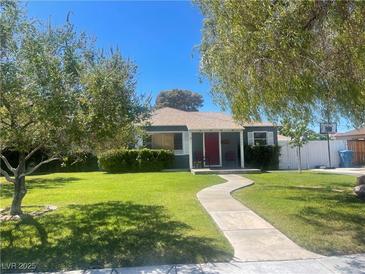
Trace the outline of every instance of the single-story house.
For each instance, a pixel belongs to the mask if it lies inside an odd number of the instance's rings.
[[[166,107],[153,111],[146,130],[150,137],[146,145],[152,148],[160,148],[174,150],[175,158],[174,168],[188,169],[209,167],[228,168],[244,168],[244,146],[249,145],[277,145],[278,141],[277,127],[270,123],[260,123],[256,122],[240,124],[234,120],[231,116],[224,113],[214,112],[189,112]]]
[[[347,140],[347,143],[348,149],[352,150],[354,154],[353,157],[353,164],[357,165],[361,165],[365,164],[365,128],[359,128],[361,129],[356,129],[343,133],[338,133],[333,136],[337,140]]]

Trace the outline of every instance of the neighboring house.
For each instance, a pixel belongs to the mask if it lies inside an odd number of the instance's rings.
[[[291,140],[290,137],[289,137],[282,135],[278,134],[278,138],[277,136],[278,140],[278,142],[282,141],[286,141],[289,142]]]
[[[365,128],[359,128],[361,129],[356,129],[343,133],[338,133],[334,135],[335,138],[341,140],[365,140]]]
[[[361,129],[356,129],[343,133],[338,133],[334,135],[335,139],[340,140],[347,140],[347,144],[348,148],[354,152],[353,161],[354,164],[359,165],[365,164],[365,128],[359,128]]]
[[[146,130],[150,137],[147,146],[154,148],[160,148],[174,150],[175,158],[174,168],[190,169],[195,168],[211,167],[234,168],[244,168],[244,145],[276,145],[278,141],[277,138],[277,127],[270,123],[246,123],[241,125],[234,121],[232,117],[224,113],[210,112],[188,112],[171,108],[162,108],[153,112]]]

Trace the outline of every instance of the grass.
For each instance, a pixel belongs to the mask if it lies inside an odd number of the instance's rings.
[[[100,172],[87,172],[83,173],[59,173],[48,175],[27,177],[28,193],[24,200],[25,209],[49,204],[59,206],[58,210],[36,218],[29,217],[19,222],[9,222],[1,224],[1,257],[3,264],[13,262],[38,264],[37,271],[48,271],[93,268],[162,264],[169,263],[195,263],[209,261],[223,261],[231,258],[233,254],[231,247],[198,202],[195,194],[201,189],[222,182],[218,176],[195,176],[185,172],[118,174],[108,174]],[[1,208],[9,206],[11,202],[12,189],[9,184],[3,184],[1,194]]]
[[[355,177],[343,175],[319,174],[306,172],[301,174],[294,172],[277,172],[273,173],[255,174],[244,176],[255,181],[255,185],[235,192],[233,196],[263,217],[298,244],[307,249],[324,255],[334,255],[358,253],[365,253],[365,203],[360,201],[352,192],[352,188],[356,183]]]

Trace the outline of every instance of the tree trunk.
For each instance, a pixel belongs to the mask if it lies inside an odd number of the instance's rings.
[[[298,150],[298,160],[299,164],[298,169],[300,174],[302,172],[302,168],[301,153],[301,148],[299,145]]]
[[[15,178],[13,199],[10,212],[11,215],[21,215],[22,213],[21,207],[23,198],[24,198],[27,192],[26,186],[25,183],[25,177],[19,178],[20,174],[24,173],[25,169],[24,153],[23,155],[22,152],[19,156],[19,169]]]

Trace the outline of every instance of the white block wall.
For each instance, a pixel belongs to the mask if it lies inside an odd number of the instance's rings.
[[[301,152],[302,165],[302,169],[311,169],[321,165],[328,166],[328,150],[327,141],[310,141],[302,147]],[[298,169],[299,164],[298,157],[298,150],[295,146],[294,149],[289,143],[289,141],[279,141],[279,145],[281,148],[280,153],[281,153],[280,157],[279,168],[282,169]],[[347,149],[347,142],[344,140],[330,140],[330,146],[332,167],[339,167],[340,163],[340,160],[338,151],[342,150]]]

